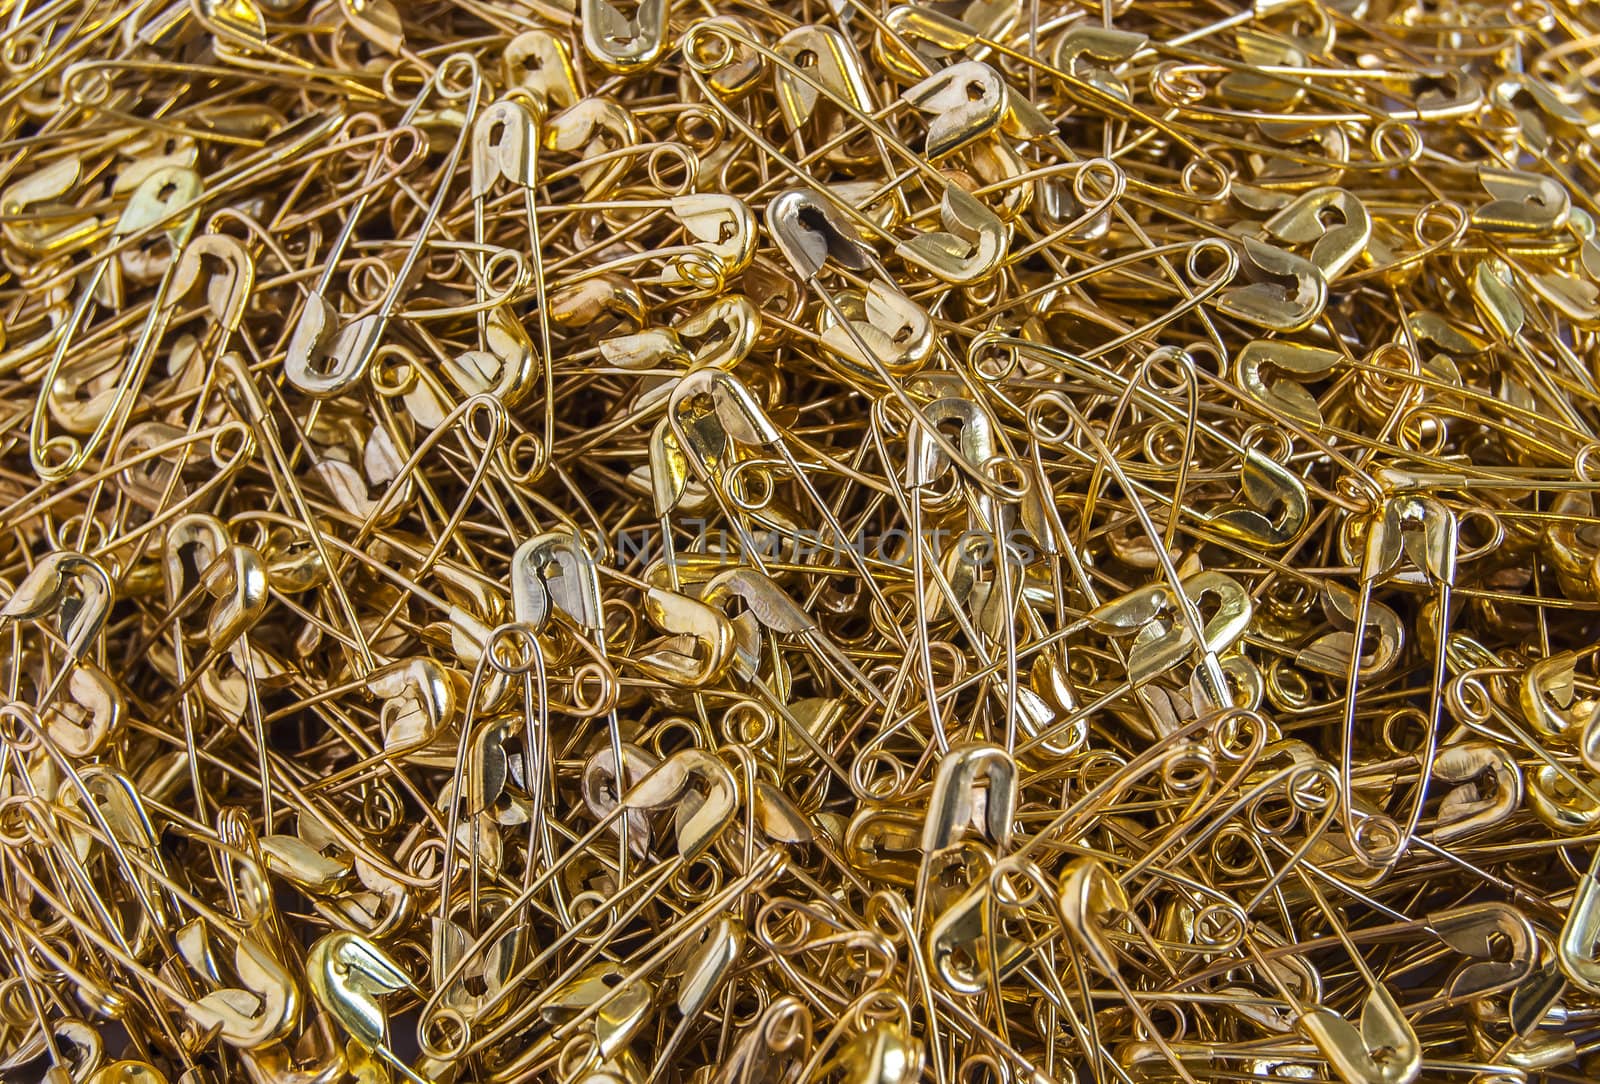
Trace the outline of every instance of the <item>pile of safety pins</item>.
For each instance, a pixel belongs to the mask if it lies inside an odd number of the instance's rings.
[[[1600,16],[1578,0],[1212,0],[730,3],[479,0],[0,0],[0,702],[0,1077],[60,1084],[338,1084],[342,1081],[774,1084],[1594,1081],[1600,1063],[1600,357]]]

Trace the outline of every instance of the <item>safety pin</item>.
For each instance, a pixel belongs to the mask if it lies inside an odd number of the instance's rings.
[[[140,981],[175,1002],[192,1022],[234,1046],[253,1047],[271,1040],[291,1027],[298,1012],[298,994],[293,980],[277,958],[250,935],[238,933],[204,909],[175,933],[177,951],[196,974],[215,976],[215,965],[210,963],[205,931],[208,926],[221,930],[233,941],[235,966],[244,988],[223,988],[197,998],[140,964],[112,927],[114,939],[91,927],[30,873],[18,867],[17,872],[28,881],[35,892],[52,903],[81,936],[140,977]],[[147,873],[168,882],[168,889],[174,888],[169,879],[149,868]]]
[[[1337,631],[1317,637],[1296,652],[1294,661],[1297,666],[1331,677],[1345,675],[1354,636],[1355,623],[1360,607],[1359,594],[1332,581],[1323,583],[1320,597],[1322,610]],[[1403,624],[1398,614],[1387,605],[1369,600],[1365,616],[1368,629],[1375,631],[1377,641],[1370,654],[1362,656],[1357,674],[1363,679],[1372,680],[1386,675],[1398,660],[1404,640]]]
[[[1093,26],[1082,22],[1067,27],[1056,39],[1052,62],[1056,69],[1095,87],[1103,92],[1126,102],[1131,100],[1128,87],[1114,69],[1125,65],[1146,47],[1150,37],[1144,33],[1122,30],[1107,26]],[[1085,58],[1102,64],[1086,63]]]
[[[200,574],[200,586],[215,599],[206,621],[208,652],[197,666],[198,673],[207,673],[216,656],[237,646],[241,649],[244,677],[257,754],[265,829],[270,831],[274,822],[267,735],[261,709],[254,658],[246,633],[265,613],[268,600],[268,577],[264,561],[254,549],[240,544],[229,544]]]
[[[644,616],[664,634],[663,639],[642,646],[631,662],[647,676],[692,690],[697,690],[713,683],[728,670],[735,657],[735,634],[732,625],[724,614],[704,602],[675,592],[649,587],[641,610]]]
[[[11,78],[5,92],[0,95],[0,105],[9,109],[14,106],[41,105],[48,109],[48,103],[28,103],[27,92],[56,77],[59,69],[63,81],[76,56],[91,51],[101,37],[111,34],[135,9],[129,8],[98,21],[86,12],[79,11],[70,22],[61,22],[55,27],[67,35],[51,48],[34,57],[34,62],[26,67],[25,74],[8,72]],[[47,4],[43,9],[33,13],[34,17],[52,21],[55,14]],[[64,84],[59,97],[66,98]],[[19,36],[18,41],[28,41],[27,36]]]
[[[924,153],[929,160],[938,160],[999,129],[1026,141],[1053,134],[1054,129],[1025,96],[1015,93],[993,67],[981,61],[969,59],[935,72],[901,94],[901,100],[922,112],[933,114],[927,125]]]
[[[485,243],[485,199],[499,179],[523,190],[543,358],[534,357],[519,323],[500,307],[494,311],[501,334],[499,350],[489,333],[491,314],[479,312],[479,333],[484,348],[499,362],[500,376],[494,390],[512,407],[530,392],[536,366],[544,370],[544,411],[543,446],[548,448],[554,438],[554,356],[537,208],[539,128],[544,116],[544,100],[506,97],[488,106],[474,123],[471,163],[475,240],[481,245]],[[485,294],[488,267],[481,267],[478,290],[480,302]]]
[[[978,744],[953,748],[941,759],[930,796],[920,842],[923,855],[919,866],[912,913],[920,916],[926,903],[930,876],[936,864],[956,845],[965,831],[976,825],[980,810],[977,798],[982,793],[982,834],[1002,855],[1009,845],[1017,802],[1017,768],[1010,755],[998,746]],[[980,778],[986,786],[979,790]]]
[[[377,996],[406,990],[422,997],[422,993],[395,961],[369,940],[349,932],[337,931],[323,935],[306,954],[306,976],[312,996],[361,1049],[375,1053],[413,1084],[433,1084],[402,1061],[387,1040],[387,1015]]]
[[[1529,321],[1529,307],[1525,305],[1514,274],[1504,260],[1496,255],[1478,261],[1473,270],[1470,286],[1475,306],[1485,319],[1487,327],[1510,342],[1528,364],[1526,374],[1536,382],[1550,404],[1564,415],[1569,424],[1587,437],[1590,429],[1569,401],[1557,391],[1543,361],[1530,351],[1523,337]],[[1572,354],[1563,343],[1547,335],[1550,350],[1582,381],[1588,377],[1572,367]]]
[[[536,628],[544,627],[554,612],[560,612],[585,634],[597,636],[603,625],[601,596],[596,563],[584,540],[577,533],[557,531],[542,534],[529,539],[519,546],[512,558],[512,592],[514,609],[519,621]],[[597,643],[603,651],[603,639]]]
[[[178,260],[169,260],[136,344],[116,385],[112,404],[84,442],[67,433],[45,439],[47,400],[43,395],[36,401],[29,439],[30,461],[41,480],[60,482],[76,472],[114,428],[121,429],[132,392],[142,384],[153,354],[153,348],[170,310],[165,301],[176,277]],[[185,244],[197,221],[201,182],[196,172],[182,167],[170,167],[154,172],[136,189],[113,229],[110,240],[115,245],[172,215],[174,207],[188,207],[189,211],[163,232],[175,255]],[[51,388],[60,373],[73,338],[86,316],[111,265],[111,256],[103,256],[81,289],[80,298],[60,331],[42,386]]]
[[[1393,574],[1403,554],[1409,557],[1426,581],[1436,587],[1438,618],[1445,626],[1435,630],[1436,644],[1426,737],[1420,757],[1422,773],[1411,813],[1400,831],[1388,860],[1396,859],[1416,832],[1426,798],[1428,779],[1438,745],[1438,725],[1443,709],[1447,667],[1448,616],[1456,566],[1457,522],[1450,510],[1435,498],[1408,495],[1389,498],[1379,515],[1369,522],[1352,635],[1350,677],[1344,698],[1342,752],[1345,771],[1340,775],[1341,807],[1345,812],[1345,827],[1353,843],[1357,839],[1348,765],[1353,763],[1354,729],[1362,651],[1375,580]]]
[[[35,621],[51,614],[57,615],[59,636],[72,660],[82,660],[103,627],[115,596],[109,574],[98,562],[72,551],[58,550],[47,555],[30,571],[0,610],[0,620]],[[44,701],[51,700],[68,670],[63,670],[40,698]]]
[[[295,1026],[299,1012],[299,993],[292,976],[275,955],[253,938],[247,935],[235,937],[233,962],[240,986],[223,986],[193,1002],[179,1001],[188,1016],[202,1029],[215,1030],[226,1043],[246,1048],[256,1048],[280,1037]],[[217,979],[205,926],[198,917],[179,929],[175,936],[179,954],[194,971]]]
[[[667,1037],[654,1061],[650,1076],[658,1074],[671,1060],[688,1036],[692,1027],[716,995],[724,992],[744,950],[746,935],[745,927],[737,918],[722,915],[703,931],[701,944],[687,944],[680,952],[680,961],[668,969],[676,979],[678,988],[675,1003],[680,1020]]]
[[[1320,430],[1324,425],[1323,411],[1315,398],[1301,384],[1323,378],[1344,361],[1343,355],[1336,351],[1310,345],[1276,340],[1256,339],[1248,343],[1235,357],[1235,374],[1241,388],[1263,407],[1275,414],[1288,417],[1314,430]],[[1268,372],[1280,375],[1283,379],[1268,381]]]
[[[872,682],[834,641],[823,633],[814,618],[808,614],[770,577],[754,569],[739,568],[728,570],[712,578],[702,589],[701,600],[710,605],[720,606],[731,597],[738,597],[760,625],[774,633],[796,636],[809,646],[821,663],[835,673],[843,684],[853,684],[873,698],[881,706],[888,707],[888,702]]]
[[[736,25],[712,25],[702,21],[692,33],[708,33],[744,47],[746,53],[767,56],[773,67],[773,87],[780,113],[792,139],[805,155],[805,135],[815,135],[818,142],[827,147],[825,160],[842,167],[858,166],[870,158],[861,150],[850,147],[839,113],[818,108],[824,95],[847,115],[873,113],[873,96],[854,42],[834,27],[815,24],[798,26],[781,36],[769,50],[753,38],[741,42],[743,28]],[[873,132],[875,146],[889,174],[886,142]],[[730,57],[717,57],[717,65],[705,74],[727,67]]]
[[[705,751],[690,749],[673,755],[650,769],[580,840],[574,842],[564,855],[531,882],[479,936],[479,942],[501,935],[516,912],[586,846],[625,817],[630,822],[638,812],[649,812],[672,805],[677,810],[674,819],[678,854],[660,871],[652,871],[649,880],[663,878],[711,845],[720,831],[732,818],[737,802],[737,783],[724,762]],[[546,947],[514,977],[507,979],[506,990],[526,980],[562,943],[609,909],[598,906],[559,942]],[[618,897],[639,890],[639,878],[620,888]],[[686,802],[679,800],[695,794],[694,782],[706,788],[704,795]],[[456,978],[459,967],[441,981],[447,984]]]
[[[650,70],[664,55],[671,12],[670,0],[640,0],[631,17],[623,15],[612,0],[579,0],[584,51],[599,65],[614,74],[627,76]]]
[[[1481,166],[1476,173],[1479,182],[1492,199],[1471,211],[1471,222],[1474,227],[1490,232],[1516,234],[1543,234],[1555,232],[1566,224],[1571,209],[1568,188],[1551,179],[1534,173]]]
[[[469,54],[455,53],[446,58],[409,104],[399,123],[410,125],[431,92],[449,101],[466,96],[465,118],[446,159],[439,186],[403,259],[375,311],[341,324],[337,310],[325,296],[369,197],[364,194],[353,206],[325,262],[323,273],[303,304],[284,358],[284,372],[290,383],[307,395],[324,399],[341,393],[364,375],[380,345],[401,294],[407,286],[425,244],[447,196],[479,104],[483,81],[476,61]],[[449,82],[456,76],[455,68],[463,68],[472,80],[465,92]],[[369,169],[369,176],[377,170],[376,161]]]
[[[1422,1067],[1422,1047],[1416,1034],[1388,987],[1374,976],[1312,880],[1303,870],[1295,871],[1347,951],[1369,992],[1362,1006],[1359,1030],[1327,1005],[1316,1005],[1299,1011],[1296,1026],[1313,1041],[1329,1068],[1348,1084],[1408,1084],[1417,1079]],[[1266,967],[1267,976],[1278,982],[1276,974]],[[1283,994],[1294,1002],[1293,994],[1284,989]]]
[[[1255,448],[1245,447],[1206,421],[1194,419],[1196,429],[1231,450],[1241,461],[1239,477],[1244,500],[1214,512],[1199,512],[1184,508],[1180,510],[1230,538],[1273,547],[1290,545],[1305,528],[1309,511],[1309,500],[1304,481]],[[1182,426],[1187,420],[1173,405],[1140,382],[1129,382],[1094,362],[1041,344],[984,333],[974,340],[972,350],[989,347],[1014,352],[1123,392],[1130,388],[1141,406]],[[1045,437],[1052,446],[1074,451],[1076,446],[1029,423],[1035,437]],[[1035,397],[1035,403],[1073,409],[1058,393],[1047,392]],[[1130,478],[1127,485],[1144,495],[1167,501],[1150,486]],[[1277,509],[1274,519],[1264,514]]]
[[[1543,737],[1565,745],[1576,735],[1585,732],[1600,715],[1600,706],[1591,695],[1578,699],[1579,688],[1576,677],[1576,667],[1580,658],[1578,653],[1569,651],[1554,654],[1530,663],[1522,676],[1517,703],[1525,720]]]
[[[120,687],[102,670],[90,661],[80,660],[72,667],[66,681],[65,696],[40,710],[40,721],[47,736],[66,757],[77,760],[93,757],[102,751],[109,740],[125,727],[126,699]]]
[[[525,91],[547,107],[569,108],[577,102],[579,94],[571,56],[565,41],[554,32],[544,29],[528,29],[518,34],[507,43],[502,54],[501,74],[507,87]]]
[[[388,430],[376,425],[353,451],[360,453],[357,462],[351,462],[332,454],[317,458],[307,471],[344,511],[372,527],[390,526],[403,516],[413,502],[416,484],[414,474],[406,470]],[[369,494],[374,488],[380,494],[375,498]]]
[[[742,443],[771,449],[784,461],[794,481],[812,502],[840,543],[849,536],[788,445],[786,438],[741,378],[718,369],[698,369],[680,378],[669,399],[667,417],[679,447],[735,526],[749,562],[764,575],[768,571],[760,550],[740,518],[730,509],[719,476],[724,478]],[[846,557],[862,577],[862,582],[887,611],[888,606],[861,555],[852,546],[842,545]]]
[[[304,517],[302,521],[310,527],[309,536],[323,566],[331,571],[336,567],[328,552],[328,540],[317,526],[299,486],[294,481],[289,459],[282,448],[272,416],[255,383],[254,376],[240,355],[231,351],[222,356],[219,366],[238,400],[238,407],[245,421],[259,437],[269,454],[275,482]],[[361,626],[347,593],[336,576],[330,576],[330,585],[355,644],[370,672],[376,665],[370,646],[360,632]]]
[[[940,221],[944,228],[942,232],[926,231],[898,244],[895,251],[910,263],[932,273],[946,283],[969,285],[987,280],[994,272],[1010,241],[1010,226],[986,206],[952,183],[944,186],[940,204]]]

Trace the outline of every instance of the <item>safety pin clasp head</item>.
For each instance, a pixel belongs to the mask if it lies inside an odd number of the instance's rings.
[[[1272,411],[1318,432],[1323,426],[1324,418],[1316,397],[1303,387],[1303,383],[1318,379],[1333,370],[1344,358],[1337,351],[1315,346],[1278,340],[1257,339],[1247,343],[1235,358],[1235,372],[1240,385],[1255,401]]]
[[[500,179],[517,188],[532,188],[535,184],[534,166],[536,159],[539,120],[526,98],[506,97],[486,107],[474,122],[470,155],[471,171],[471,191],[474,199],[482,199]]]
[[[956,285],[968,285],[985,280],[992,274],[1009,240],[1010,228],[992,211],[955,184],[946,184],[941,201],[942,231],[927,231],[900,243],[896,249],[907,261],[932,273],[944,281]]]
[[[844,292],[837,301],[841,321],[831,311],[825,312],[821,340],[829,354],[840,361],[847,372],[874,385],[882,385],[881,371],[895,378],[909,376],[923,367],[932,355],[935,345],[932,319],[922,306],[882,280],[874,280],[864,293]]]
[[[963,61],[941,69],[902,93],[901,100],[930,116],[924,147],[928,159],[936,161],[1004,127],[1011,133],[1029,140],[1052,134],[1056,131],[1031,102],[1010,88],[997,70],[982,61]]]
[[[287,346],[283,365],[285,377],[298,391],[315,398],[331,398],[344,393],[361,379],[378,347],[386,322],[378,313],[370,313],[341,324],[339,311],[320,292],[312,292],[306,299]]]
[[[926,855],[934,855],[952,846],[981,813],[982,833],[1001,853],[1009,846],[1017,799],[1017,767],[1011,757],[998,746],[978,744],[953,750],[942,759],[936,774],[922,835],[922,847]]]
[[[615,74],[626,75],[637,73],[656,64],[664,54],[667,42],[668,0],[639,0],[632,16],[624,15],[611,0],[579,0],[584,51],[601,67]]]
[[[1471,219],[1474,226],[1487,232],[1517,234],[1544,234],[1559,230],[1566,222],[1571,209],[1571,198],[1566,186],[1554,179],[1540,174],[1484,166],[1478,169],[1478,178],[1483,188],[1493,198],[1473,211]]]
[[[508,43],[502,57],[504,84],[527,92],[546,105],[558,109],[571,108],[578,100],[578,86],[567,44],[559,37],[547,29],[532,29],[520,33]]]
[[[700,688],[722,676],[738,654],[738,639],[733,625],[725,615],[706,603],[679,593],[652,587],[646,592],[643,610],[650,622],[667,634],[665,639],[652,645],[634,661],[649,675],[692,688]]]
[[[346,931],[337,931],[323,936],[308,950],[305,967],[309,987],[313,996],[363,1050],[382,1053],[398,1067],[402,1067],[388,1045],[386,1012],[377,999],[380,995],[409,990],[421,998],[422,993],[393,959],[366,938]]]
[[[773,50],[783,63],[774,65],[774,87],[781,115],[791,132],[805,127],[818,112],[824,89],[855,108],[865,110],[871,109],[871,96],[853,46],[838,28],[809,24],[791,29],[775,43]]]
[[[1307,1009],[1297,1020],[1297,1027],[1310,1038],[1331,1068],[1345,1084],[1410,1084],[1419,1076],[1422,1065],[1422,1048],[1415,1032],[1393,996],[1383,984],[1376,983],[1363,1004],[1359,1030],[1330,1008],[1320,1005]]]
[[[1278,240],[1296,244],[1312,243],[1310,261],[1331,282],[1365,252],[1373,228],[1371,216],[1361,199],[1343,188],[1325,186],[1307,191],[1277,213],[1265,223],[1264,230]],[[1326,219],[1335,215],[1340,221],[1330,224]]]
[[[1280,547],[1292,544],[1306,527],[1310,511],[1310,501],[1305,482],[1285,467],[1253,447],[1245,451],[1240,471],[1240,478],[1243,500],[1203,515],[1205,522],[1232,538],[1268,547]]]
[[[214,1029],[230,1044],[248,1048],[257,1047],[282,1036],[293,1027],[299,1015],[300,995],[294,980],[280,960],[247,935],[238,941],[234,955],[234,969],[243,987],[217,990],[186,1006],[187,1013],[202,1029]],[[179,931],[176,940],[183,956],[198,972],[215,974],[215,965],[208,963],[209,954],[202,920],[196,919]]]
[[[541,629],[549,619],[552,607],[561,611],[581,629],[591,631],[602,627],[602,608],[597,566],[594,557],[581,537],[574,532],[556,531],[535,536],[519,546],[512,559],[512,582],[513,608],[518,621]]]
[[[730,822],[738,806],[739,788],[732,771],[722,759],[703,750],[686,749],[672,755],[651,770],[621,801],[624,809],[650,811],[672,807],[678,855],[686,861],[703,852]]]
[[[174,258],[191,235],[198,221],[203,184],[198,173],[187,166],[167,165],[152,171],[134,190],[116,223],[114,233],[117,238],[127,237],[159,225],[172,246]]]
[[[98,754],[114,734],[121,730],[125,716],[126,699],[117,683],[91,663],[83,662],[74,668],[67,680],[66,698],[51,705],[39,714],[47,735],[60,751],[69,758],[80,759]]]
[[[109,574],[96,560],[74,552],[60,549],[44,557],[24,579],[0,610],[0,619],[35,620],[56,612],[59,622],[59,632],[73,658],[81,659],[103,626],[111,608],[113,590]]]
[[[871,267],[870,251],[855,231],[844,223],[830,201],[809,188],[792,188],[781,192],[769,201],[764,215],[767,228],[785,259],[799,276],[808,281],[820,272],[830,259],[851,270],[862,271]]]
[[[1147,44],[1148,36],[1142,33],[1082,23],[1066,28],[1057,40],[1054,62],[1056,68],[1095,87],[1110,96],[1127,102],[1130,96],[1127,87],[1112,69],[1084,62],[1084,58],[1113,65],[1129,60]]]
[[[207,635],[214,647],[222,647],[230,644],[262,617],[268,601],[269,582],[265,563],[258,552],[247,546],[232,543],[201,575],[201,582],[205,589],[215,600],[207,621]]]
[[[1301,331],[1321,316],[1328,299],[1328,282],[1321,270],[1308,259],[1249,237],[1239,239],[1242,250],[1241,266],[1252,281],[1245,285],[1226,287],[1213,303],[1224,314],[1258,327],[1285,332]]]
[[[224,329],[231,332],[237,330],[241,322],[255,282],[255,264],[249,253],[240,241],[226,234],[206,233],[194,237],[184,246],[174,273],[171,294],[172,303],[185,296],[199,281],[208,264],[216,268],[206,276],[205,296],[213,317]]]
[[[688,252],[671,259],[663,275],[663,281],[666,285],[708,287],[728,282],[747,268],[755,253],[757,231],[754,215],[743,200],[732,196],[708,193],[672,197],[670,203],[673,213],[696,242]]]

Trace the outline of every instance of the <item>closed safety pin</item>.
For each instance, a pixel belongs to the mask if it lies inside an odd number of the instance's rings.
[[[922,859],[919,869],[912,914],[920,915],[926,900],[930,875],[941,857],[973,826],[978,825],[987,841],[1003,854],[1009,845],[1017,800],[1017,768],[1011,757],[998,746],[977,744],[953,748],[940,761],[930,798],[921,836]]]
[[[83,443],[69,433],[46,438],[47,396],[37,398],[29,431],[29,459],[40,479],[59,482],[77,472],[111,431],[122,425],[153,358],[153,348],[171,312],[166,299],[176,279],[181,262],[177,257],[197,223],[203,186],[197,173],[183,166],[167,166],[152,173],[134,190],[110,237],[114,246],[160,226],[172,252],[132,353],[118,379],[112,402]],[[111,265],[112,256],[97,261],[65,325],[60,329],[55,349],[43,380],[43,388],[51,389],[59,377],[73,338],[85,318]]]
[[[307,951],[306,972],[311,994],[362,1049],[375,1053],[413,1084],[432,1084],[398,1057],[387,1038],[387,1016],[376,996],[407,989],[420,997],[422,992],[388,955],[364,938],[348,932],[338,931],[324,935]]]
[[[363,376],[381,344],[390,321],[415,268],[446,199],[478,108],[483,82],[476,60],[470,54],[452,53],[443,62],[408,107],[400,123],[410,124],[431,91],[445,98],[467,97],[464,119],[441,172],[444,178],[433,198],[399,268],[395,272],[375,311],[345,322],[326,296],[370,193],[364,194],[351,210],[326,262],[320,279],[304,303],[290,339],[284,361],[284,373],[289,382],[307,395],[325,398],[340,394]],[[472,82],[465,92],[454,87],[457,69],[465,69]]]
[[[544,373],[544,420],[541,445],[548,450],[554,434],[553,352],[542,243],[537,212],[538,152],[544,109],[542,100],[522,95],[505,97],[487,107],[474,123],[472,135],[471,174],[475,241],[485,245],[485,202],[499,180],[523,190],[540,335],[540,354],[535,355],[518,320],[504,305],[478,313],[479,330],[484,356],[480,370],[497,374],[472,391],[491,391],[509,407],[517,405],[531,390],[537,369]],[[487,268],[480,265],[477,287],[480,304],[488,293]],[[469,366],[458,360],[457,367],[467,372]]]

